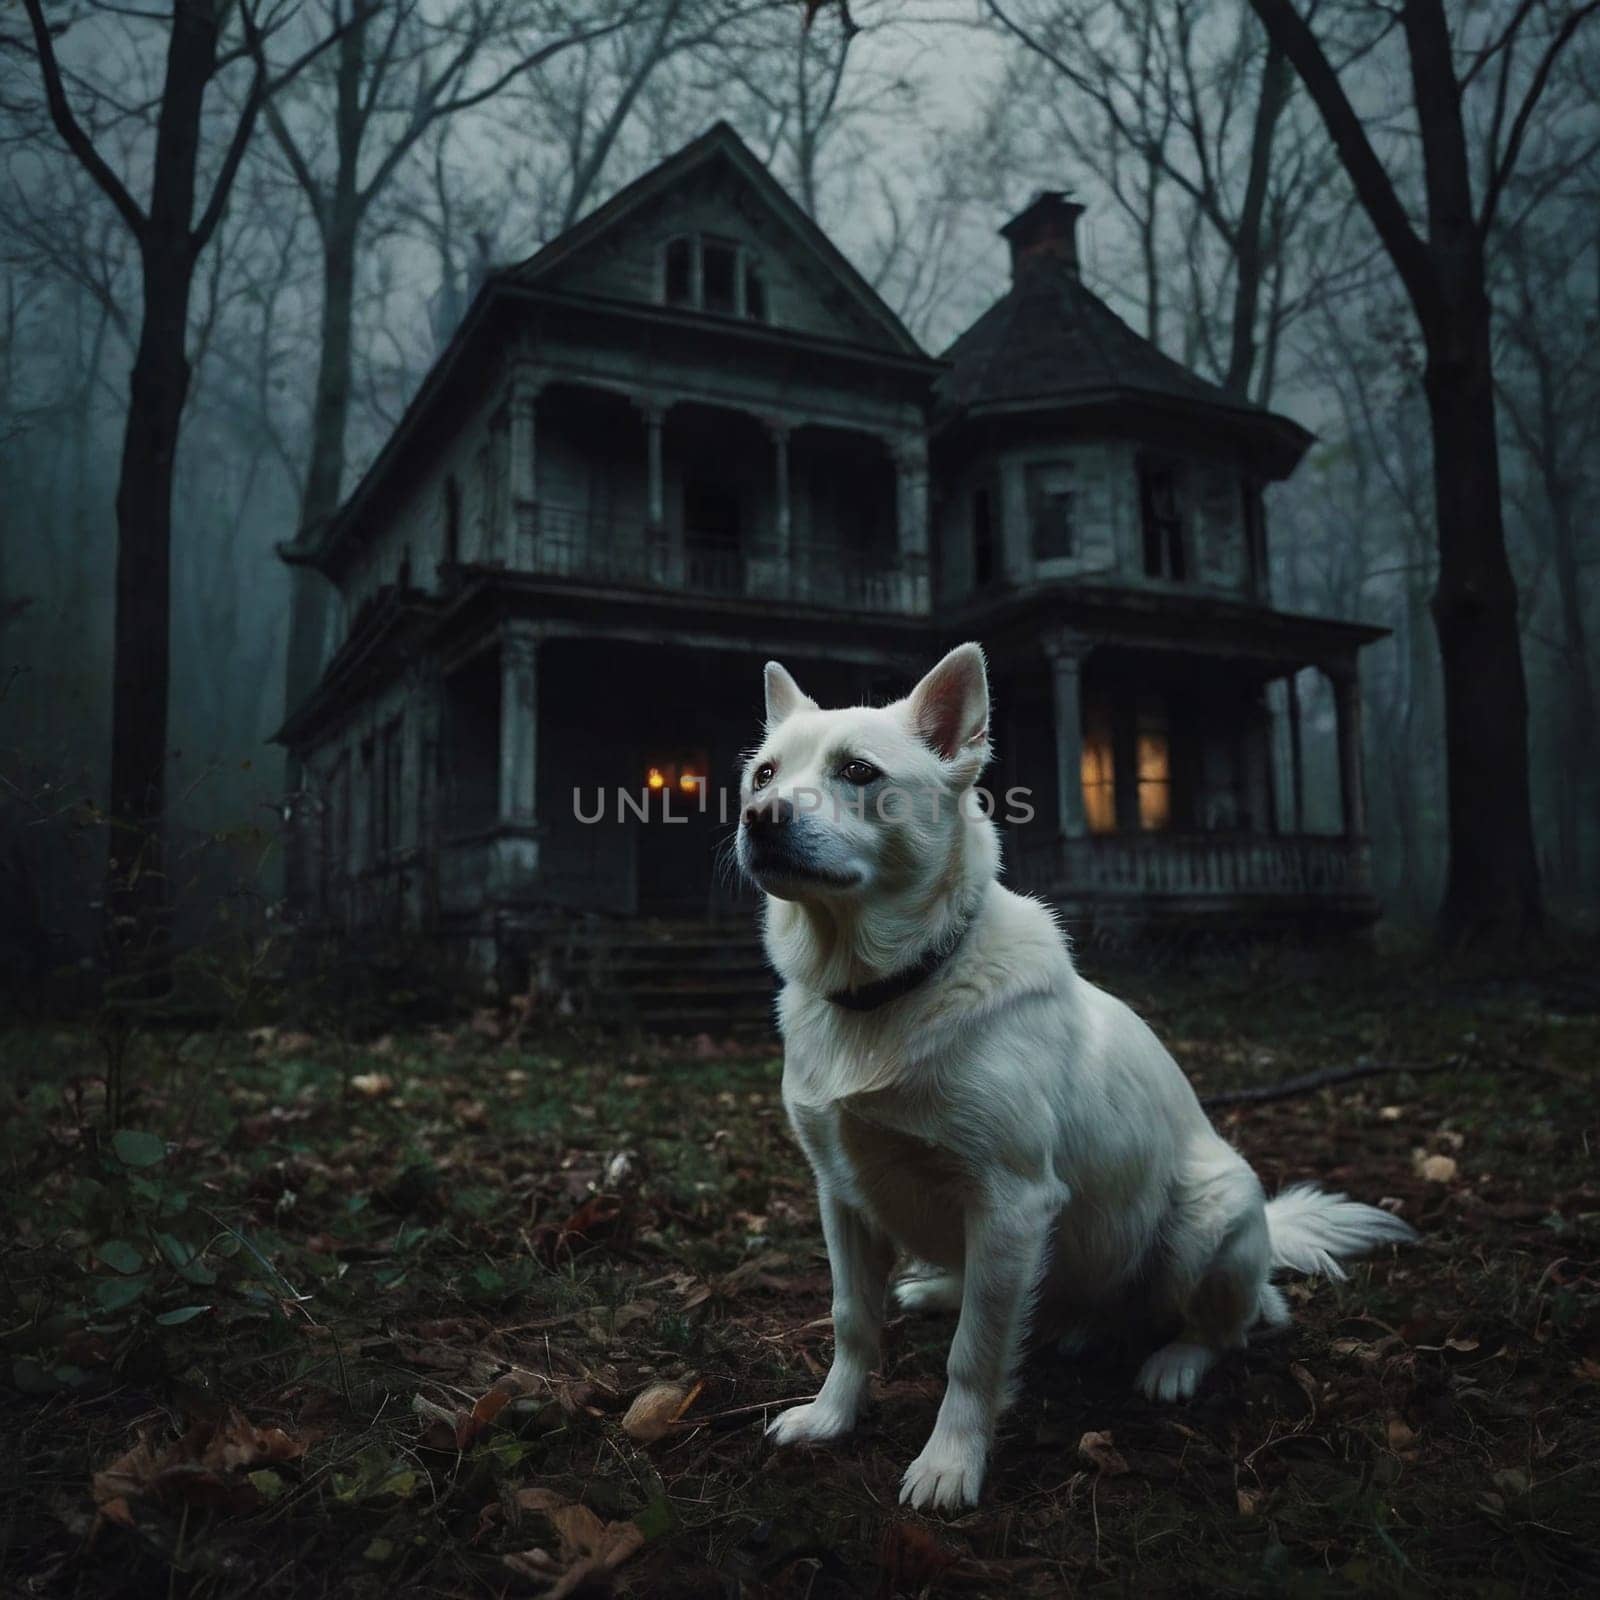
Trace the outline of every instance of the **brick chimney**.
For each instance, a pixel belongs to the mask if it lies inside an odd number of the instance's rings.
[[[1041,191],[1025,209],[998,231],[1010,244],[1013,282],[1018,284],[1038,272],[1060,273],[1076,279],[1080,276],[1075,224],[1086,208],[1074,201],[1063,191]]]

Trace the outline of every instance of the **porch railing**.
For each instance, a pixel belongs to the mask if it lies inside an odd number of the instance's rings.
[[[1200,834],[1153,833],[1138,835],[1102,835],[1077,838],[1021,838],[1013,845],[1010,877],[1014,887],[1055,897],[1208,896],[1254,895],[1296,897],[1366,895],[1371,893],[1369,843],[1340,836],[1298,835],[1235,837]]]
[[[750,599],[862,612],[918,612],[929,603],[926,558],[909,558],[895,551],[875,552],[818,544],[796,537],[786,548],[773,541],[711,536],[690,530],[677,538],[633,522],[595,517],[575,509],[543,505],[523,508],[516,568],[539,575],[616,587],[732,599]]]

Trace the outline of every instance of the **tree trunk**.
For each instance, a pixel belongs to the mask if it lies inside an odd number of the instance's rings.
[[[301,537],[315,539],[323,523],[339,508],[344,473],[351,380],[356,227],[353,219],[334,218],[324,238],[320,353],[312,420],[310,453],[300,521]],[[321,573],[298,566],[292,570],[291,627],[287,665],[286,712],[292,712],[314,688],[320,673],[331,591],[330,583]]]
[[[1552,541],[1561,615],[1567,689],[1565,735],[1558,767],[1562,780],[1558,802],[1562,840],[1563,869],[1569,890],[1587,891],[1590,883],[1585,837],[1600,816],[1600,789],[1595,780],[1600,767],[1600,709],[1597,705],[1583,605],[1582,584],[1577,548],[1577,519],[1571,486],[1554,466],[1545,484],[1552,517]]]
[[[319,363],[312,418],[308,468],[301,508],[299,538],[311,543],[341,503],[351,382],[353,307],[357,241],[366,201],[358,184],[358,167],[367,114],[361,103],[361,81],[366,60],[367,20],[361,17],[342,33],[337,44],[335,125],[336,167],[331,188],[309,194],[319,226],[323,255],[323,293]],[[291,576],[291,611],[285,682],[285,714],[292,714],[315,687],[320,675],[331,593],[328,580],[315,570],[295,566]],[[286,784],[291,791],[300,785],[299,766],[291,751],[286,764]],[[288,862],[292,896],[296,863]]]
[[[1231,393],[1248,398],[1256,356],[1255,334],[1265,262],[1263,243],[1267,198],[1276,126],[1287,97],[1291,68],[1281,49],[1269,38],[1266,48],[1253,130],[1248,179],[1235,239],[1236,282],[1232,322],[1230,356],[1223,387]]]
[[[1484,242],[1475,212],[1460,92],[1443,0],[1408,0],[1402,13],[1422,146],[1428,221],[1427,247],[1436,291],[1416,306],[1428,354],[1424,383],[1432,428],[1433,468],[1440,564],[1432,611],[1440,642],[1445,721],[1450,851],[1439,926],[1443,941],[1454,946],[1488,936],[1517,940],[1541,925],[1542,909],[1529,787],[1527,695],[1514,581],[1505,544],[1491,337],[1491,306],[1485,283]]]
[[[1489,331],[1489,304],[1479,279],[1474,303],[1451,306],[1430,344],[1425,387],[1432,427],[1440,564],[1432,609],[1441,652],[1448,784],[1449,860],[1439,928],[1447,943],[1462,944],[1488,934],[1520,938],[1540,926],[1542,909],[1529,794],[1527,697],[1517,618],[1517,594],[1505,547]]]
[[[177,5],[173,17],[157,133],[149,215],[140,241],[143,284],[142,324],[133,371],[116,500],[118,539],[115,592],[110,810],[113,826],[108,869],[108,899],[115,945],[160,933],[154,925],[170,899],[162,862],[162,829],[165,804],[170,648],[170,557],[173,486],[179,427],[191,375],[186,348],[188,311],[195,257],[191,228],[204,93],[215,64],[219,23],[209,5]]]
[[[1291,0],[1250,0],[1271,38],[1284,50],[1319,109],[1352,183],[1409,294],[1428,352],[1425,389],[1430,414],[1440,566],[1432,610],[1440,642],[1445,718],[1450,857],[1438,928],[1444,942],[1455,944],[1485,936],[1516,940],[1540,924],[1542,912],[1529,794],[1526,687],[1517,621],[1517,597],[1505,546],[1483,241],[1473,202],[1460,84],[1443,0],[1406,0],[1401,10],[1422,152],[1428,221],[1427,238],[1419,239],[1326,54]]]

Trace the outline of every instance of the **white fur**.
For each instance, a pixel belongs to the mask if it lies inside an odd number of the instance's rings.
[[[1284,1299],[1268,1280],[1273,1267],[1339,1273],[1336,1257],[1413,1235],[1391,1214],[1297,1186],[1267,1204],[1253,1171],[1213,1129],[1182,1072],[1148,1027],[1124,1004],[1079,977],[1051,909],[999,885],[997,833],[976,808],[959,806],[987,761],[988,696],[982,652],[966,644],[942,660],[907,699],[887,708],[819,709],[780,666],[769,664],[767,737],[746,768],[740,861],[767,893],[763,934],[780,976],[785,1108],[815,1175],[833,1278],[834,1363],[815,1401],[780,1414],[768,1431],[779,1444],[832,1438],[853,1427],[869,1384],[896,1250],[924,1265],[897,1292],[907,1309],[960,1305],[944,1397],[930,1441],[905,1474],[900,1498],[917,1508],[973,1505],[1034,1305],[1066,1306],[1070,1323],[1129,1329],[1129,1318],[1169,1320],[1178,1337],[1149,1358],[1136,1381],[1150,1399],[1187,1399],[1222,1352],[1242,1346],[1252,1325],[1287,1321]],[[874,1011],[849,1011],[826,997],[900,971],[960,936],[959,946],[929,981]],[[861,791],[840,774],[851,757],[885,774],[883,783],[940,800],[904,816],[850,810]],[[790,802],[794,818],[758,843],[764,808]]]

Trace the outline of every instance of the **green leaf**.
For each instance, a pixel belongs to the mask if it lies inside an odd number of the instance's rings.
[[[98,1279],[95,1288],[95,1300],[101,1309],[110,1312],[118,1311],[132,1304],[140,1298],[151,1285],[148,1276]]]
[[[154,1320],[159,1326],[179,1326],[210,1310],[212,1306],[204,1304],[197,1304],[180,1307],[157,1315]]]
[[[169,1233],[157,1232],[155,1239],[163,1254],[174,1268],[181,1271],[194,1259],[195,1251],[184,1241]]]
[[[653,1540],[664,1536],[676,1526],[676,1519],[670,1499],[658,1484],[644,1509],[635,1515],[633,1519],[647,1540]]]
[[[258,1469],[247,1474],[248,1479],[261,1495],[264,1501],[270,1503],[281,1497],[287,1486],[285,1481],[279,1473],[270,1469]]]
[[[117,1157],[126,1167],[141,1168],[155,1165],[166,1158],[166,1142],[154,1134],[143,1130],[121,1129],[112,1137],[112,1148]]]
[[[129,1242],[121,1239],[111,1239],[103,1242],[96,1247],[95,1253],[99,1260],[120,1274],[131,1274],[140,1270],[144,1263],[142,1254]]]
[[[430,1227],[418,1224],[403,1224],[398,1231],[393,1248],[396,1255],[403,1255],[413,1250],[431,1237],[433,1231]]]
[[[381,1444],[363,1448],[354,1458],[348,1471],[333,1473],[332,1481],[336,1498],[345,1503],[390,1494],[406,1499],[415,1492],[421,1480],[419,1473],[413,1469],[400,1467],[393,1456]]]
[[[385,1563],[392,1559],[395,1549],[393,1542],[386,1538],[378,1537],[370,1541],[363,1553],[364,1559],[376,1563]]]

